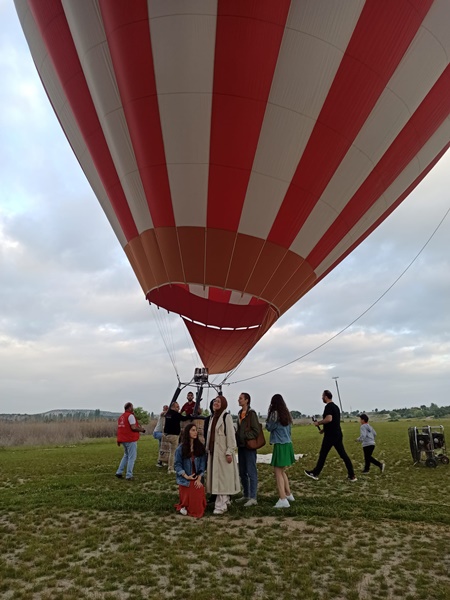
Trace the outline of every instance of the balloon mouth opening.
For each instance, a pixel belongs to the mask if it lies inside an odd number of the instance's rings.
[[[247,331],[258,330],[266,323],[268,312],[278,318],[278,311],[268,302],[241,292],[199,285],[171,284],[166,284],[147,293],[146,298],[150,303],[181,316],[186,325],[190,324],[207,329],[229,331]]]
[[[227,331],[242,331],[255,329],[259,329],[261,326],[261,324],[237,327],[227,327],[225,326],[221,327],[216,325],[204,323],[200,321],[197,321],[186,316],[187,315],[180,314],[180,316],[185,322],[189,322],[209,329],[213,329]]]
[[[223,373],[228,372],[236,367],[279,317],[279,313],[274,306],[263,300],[235,291],[198,285],[166,284],[148,292],[146,298],[152,304],[181,316],[204,366],[208,368],[210,374]]]

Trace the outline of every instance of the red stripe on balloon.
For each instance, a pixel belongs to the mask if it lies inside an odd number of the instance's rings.
[[[207,226],[234,231],[238,227],[261,128],[291,0],[258,0],[243,2],[239,0],[223,0],[218,3],[211,130]]]
[[[450,148],[450,143],[448,143],[432,161],[393,204],[374,222],[372,226],[349,247],[319,278],[315,281],[314,286],[325,277],[341,262],[374,231],[411,193],[428,174]]]
[[[312,133],[267,240],[288,248],[292,243],[333,176],[371,112],[415,36],[433,0],[424,0],[414,7],[409,0],[399,0],[395,2],[368,0],[364,7]]]
[[[209,287],[208,294],[208,299],[215,302],[223,303],[228,304],[230,300],[231,295],[231,291],[213,287]]]
[[[448,66],[416,111],[379,162],[306,259],[314,270],[325,259],[332,250],[356,224],[396,179],[441,125],[448,117],[450,110],[450,66]]]
[[[50,56],[55,70],[95,166],[127,241],[137,236],[138,232],[126,199],[103,133],[77,53],[65,15],[60,0],[29,0],[30,8]]]
[[[151,216],[155,227],[174,226],[175,222],[170,191],[162,133],[154,70],[147,2],[146,0],[134,0],[130,2],[112,2],[108,0],[99,0],[110,52],[134,151]]]

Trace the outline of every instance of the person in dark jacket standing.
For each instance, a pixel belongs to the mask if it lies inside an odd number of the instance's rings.
[[[305,474],[312,479],[317,480],[324,466],[328,454],[332,447],[334,447],[344,462],[348,473],[348,480],[352,482],[357,482],[352,463],[345,450],[343,443],[343,436],[340,424],[340,412],[339,408],[332,400],[332,393],[328,390],[324,390],[322,397],[322,401],[326,404],[323,414],[323,419],[320,421],[314,421],[314,425],[319,428],[322,424],[324,429],[320,431],[323,435],[323,439],[318,461],[313,470],[304,470]]]
[[[133,480],[133,470],[137,455],[137,443],[141,433],[145,433],[145,429],[140,426],[134,414],[134,408],[132,402],[127,402],[124,407],[124,413],[118,418],[117,441],[117,446],[123,445],[124,450],[124,454],[119,466],[115,474],[117,478],[121,478],[126,466],[126,480]]]
[[[238,400],[240,410],[238,414],[238,418],[236,434],[236,439],[238,451],[238,460],[239,474],[243,490],[243,497],[236,501],[243,503],[246,508],[257,504],[257,494],[258,478],[256,462],[257,454],[256,450],[246,447],[247,440],[258,438],[259,426],[259,421],[256,412],[250,408],[251,396],[247,393],[240,393]]]
[[[169,444],[170,452],[168,462],[168,473],[175,473],[174,466],[174,462],[175,452],[178,446],[181,429],[181,421],[192,420],[192,417],[188,416],[184,416],[180,414],[180,408],[178,402],[174,401],[170,406],[165,416],[164,433],[164,439]]]

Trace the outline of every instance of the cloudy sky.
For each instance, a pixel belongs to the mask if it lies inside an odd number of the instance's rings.
[[[118,412],[127,399],[153,412],[170,399],[178,382],[172,360],[182,381],[188,381],[198,361],[181,321],[149,307],[126,259],[57,122],[35,70],[11,0],[0,0],[0,349],[0,412],[34,413],[59,408],[97,408]],[[309,414],[321,412],[321,391],[326,388],[337,391],[333,377],[337,377],[344,410],[366,410],[430,404],[449,405],[450,363],[450,216],[446,218],[421,255],[392,289],[361,319],[329,343],[287,367],[267,375],[243,381],[280,366],[314,350],[350,324],[390,287],[422,248],[450,207],[450,157],[448,153],[419,187],[372,236],[280,320],[250,354],[229,382],[238,382],[223,389],[234,409],[240,391],[249,391],[255,408],[264,413],[273,393],[282,393],[290,407]]]

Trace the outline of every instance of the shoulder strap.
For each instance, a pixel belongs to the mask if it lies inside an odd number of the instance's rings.
[[[226,437],[227,432],[226,421],[226,415],[228,414],[230,414],[224,411],[223,416],[224,433]]]

